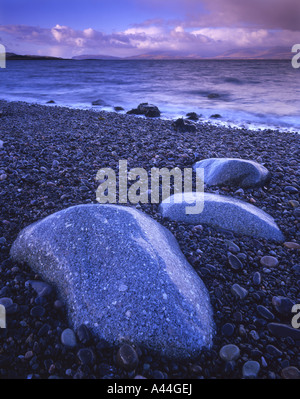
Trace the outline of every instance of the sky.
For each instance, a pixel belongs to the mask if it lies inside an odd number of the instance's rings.
[[[0,0],[0,44],[4,45],[7,52],[14,52],[20,54],[28,54],[47,55],[68,58],[84,54],[99,55],[97,54],[125,57],[135,56],[143,54],[166,54],[185,57],[214,57],[233,51],[254,51],[258,49],[284,48],[289,52],[293,45],[300,42],[300,0]]]

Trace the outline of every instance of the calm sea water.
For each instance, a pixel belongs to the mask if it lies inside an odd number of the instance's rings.
[[[67,60],[51,60],[47,61],[7,61],[7,69],[0,69],[0,99],[15,100],[43,104],[50,100],[54,100],[56,104],[70,107],[112,110],[114,106],[122,106],[126,111],[136,107],[141,101],[156,104],[162,112],[162,118],[176,118],[190,112],[200,113],[205,121],[213,114],[219,114],[223,117],[216,122],[251,128],[278,128],[282,130],[300,131],[300,70],[293,69],[290,61],[236,61],[164,60],[160,61],[146,60],[85,60],[81,61]],[[91,103],[96,100],[102,100],[102,106],[93,107]]]

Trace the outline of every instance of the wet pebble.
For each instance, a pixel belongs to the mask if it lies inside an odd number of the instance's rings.
[[[117,362],[120,367],[128,371],[132,371],[133,370],[137,367],[139,361],[138,356],[136,351],[131,345],[127,344],[123,344],[119,349],[117,353]]]
[[[68,328],[64,330],[63,331],[61,335],[61,343],[67,347],[74,348],[77,344],[76,338],[75,334],[73,330],[69,328]]]
[[[243,377],[246,378],[257,378],[258,374],[260,370],[260,364],[256,361],[250,361],[252,360],[248,361],[243,365]]]
[[[240,350],[236,345],[232,344],[228,344],[228,345],[223,346],[220,350],[219,354],[222,359],[226,361],[230,361],[238,359],[240,355]]]

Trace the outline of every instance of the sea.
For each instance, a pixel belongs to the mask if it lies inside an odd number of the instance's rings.
[[[185,117],[188,112],[195,112],[200,116],[202,121],[220,125],[227,125],[239,128],[256,129],[274,129],[286,132],[300,132],[300,69],[293,68],[290,60],[8,60],[5,69],[0,69],[0,99],[12,101],[23,101],[31,103],[44,104],[51,100],[56,103],[47,106],[64,106],[74,108],[113,111],[116,106],[124,108],[124,113],[144,102],[155,105],[161,110],[161,118],[170,119]],[[99,101],[97,106],[91,105],[95,101]],[[219,115],[219,118],[211,118],[212,115]]]

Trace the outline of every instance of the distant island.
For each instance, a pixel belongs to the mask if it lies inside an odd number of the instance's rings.
[[[85,60],[212,60],[210,59],[220,60],[290,60],[292,56],[290,49],[285,47],[274,47],[268,48],[260,47],[262,48],[234,49],[221,54],[209,57],[207,56],[202,56],[198,54],[183,54],[165,51],[166,52],[153,52],[125,57],[121,57],[99,54],[86,54],[74,56],[71,58],[63,58],[50,56],[28,55],[21,55],[10,52],[6,53],[6,60],[74,60],[78,61]]]

